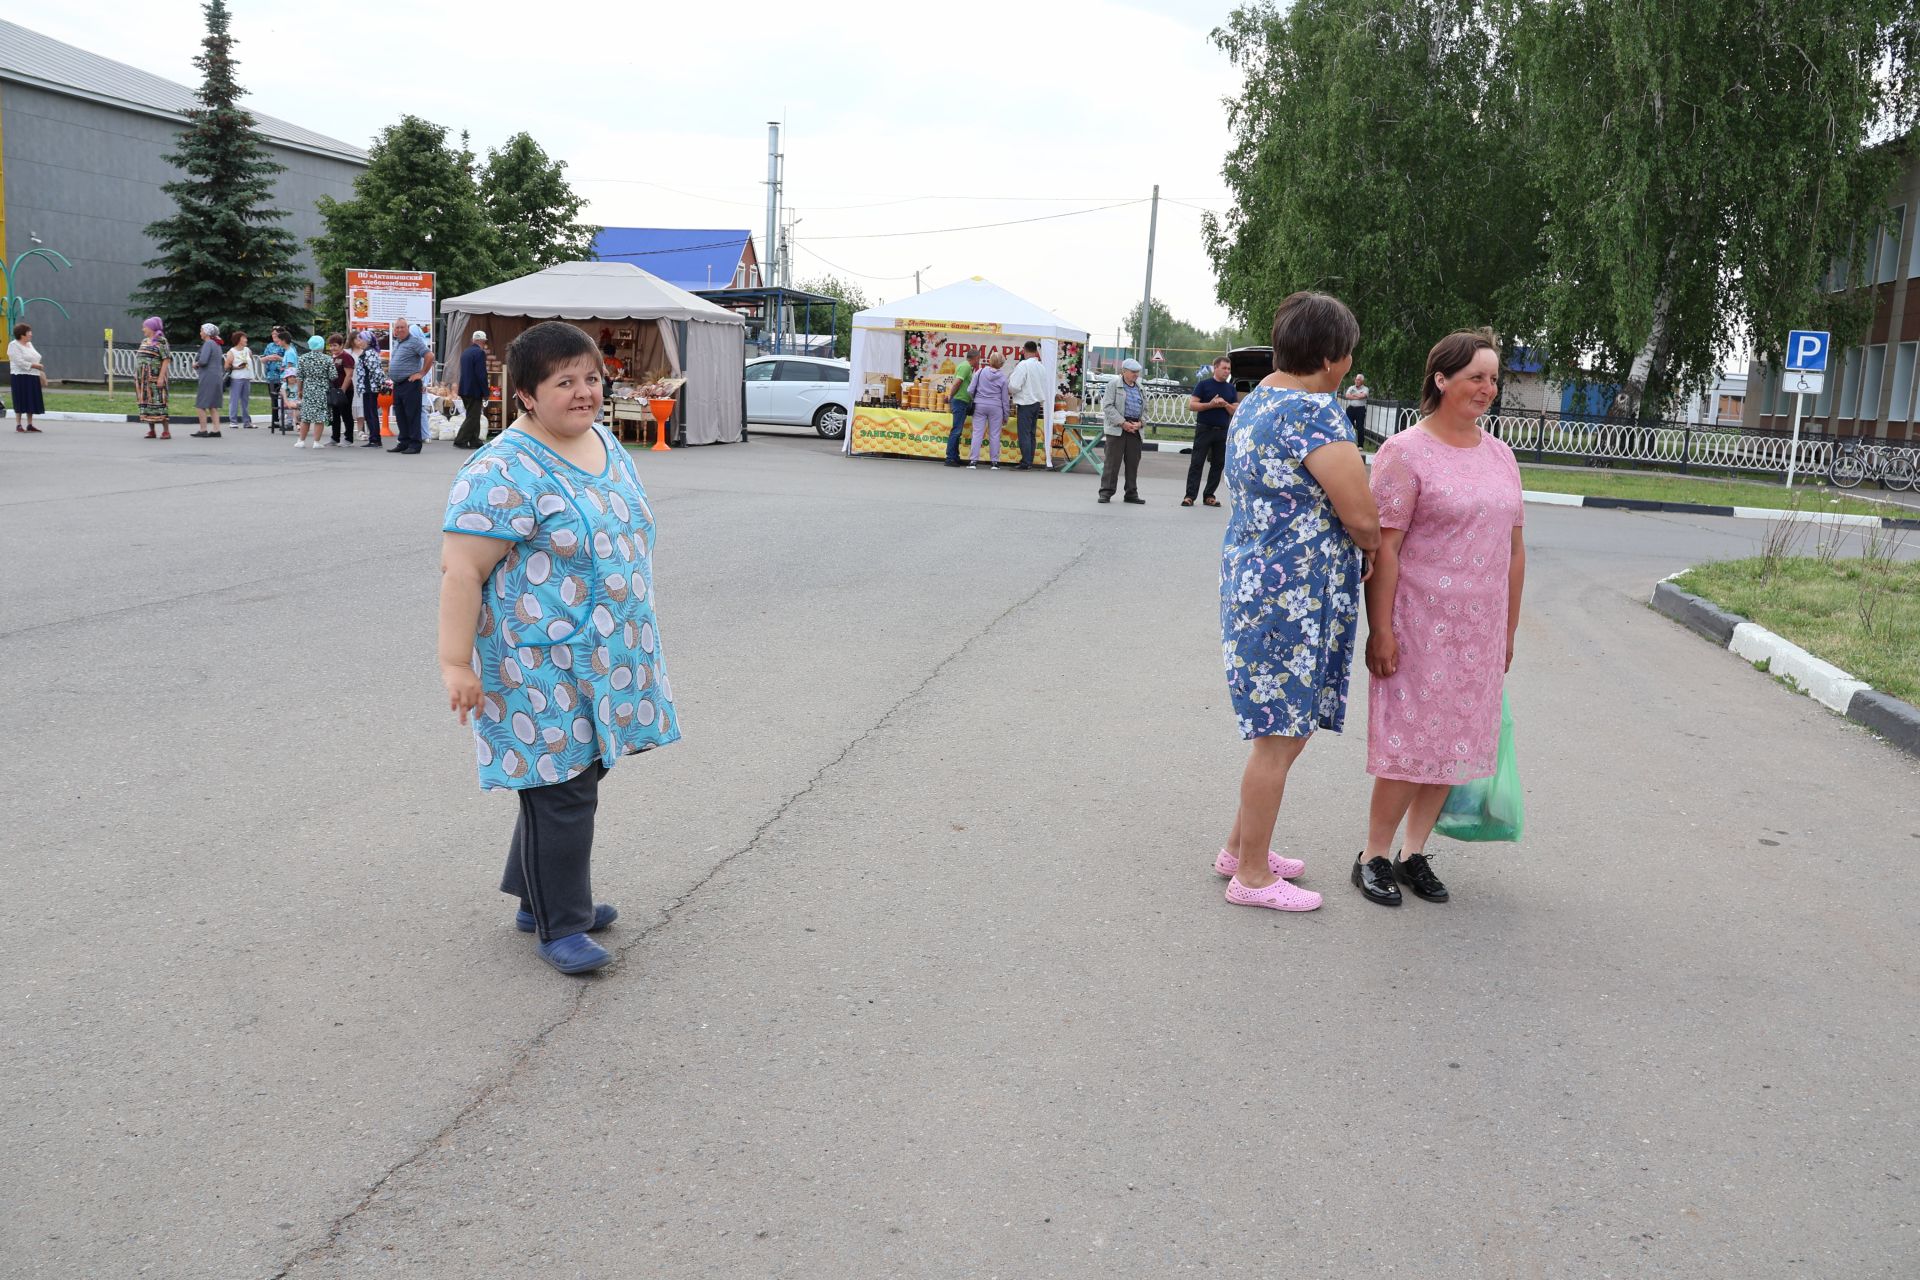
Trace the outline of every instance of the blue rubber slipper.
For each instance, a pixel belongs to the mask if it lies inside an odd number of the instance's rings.
[[[598,904],[595,908],[594,921],[588,932],[603,930],[616,920],[619,914],[616,908],[608,904]],[[530,911],[518,910],[515,917],[516,928],[522,932],[531,933],[536,931],[536,919]]]
[[[579,974],[599,969],[610,963],[613,955],[583,933],[576,933],[539,944],[538,950],[542,957],[563,974]]]

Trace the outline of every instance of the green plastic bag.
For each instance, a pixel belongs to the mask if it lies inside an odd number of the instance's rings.
[[[1491,776],[1452,786],[1435,828],[1442,835],[1463,842],[1518,842],[1522,837],[1524,826],[1524,803],[1514,743],[1513,721],[1508,700],[1503,692],[1501,723],[1495,772]]]

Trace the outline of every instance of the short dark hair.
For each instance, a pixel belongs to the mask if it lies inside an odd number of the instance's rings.
[[[1286,298],[1276,310],[1271,337],[1275,370],[1295,375],[1318,374],[1329,361],[1337,361],[1351,355],[1359,340],[1360,332],[1356,318],[1344,303],[1328,294],[1312,291],[1299,291]]]
[[[329,345],[344,345],[345,340],[342,334],[336,332],[328,334],[327,341]]]
[[[505,357],[505,374],[515,391],[525,389],[529,392],[550,377],[557,368],[577,359],[589,358],[604,381],[605,375],[598,347],[587,333],[574,325],[559,321],[544,321],[523,331],[508,346]]]
[[[1433,346],[1427,359],[1420,400],[1420,411],[1431,415],[1439,406],[1443,397],[1437,383],[1437,376],[1453,376],[1469,365],[1480,350],[1493,350],[1498,358],[1499,349],[1492,333],[1486,330],[1460,330],[1447,335]]]
[[[230,336],[230,342],[235,345],[239,344],[247,339],[247,335],[244,331],[236,330]]]
[[[1022,349],[1027,352],[1038,354],[1039,350],[1039,346],[1037,342],[1030,340],[1025,342]]]
[[[1221,363],[1225,362],[1231,365],[1231,356],[1227,354],[1221,354],[1214,357],[1210,363],[1210,366],[1216,366]]]
[[[15,325],[13,331],[13,335],[16,340],[23,338],[27,333],[31,332],[31,325],[24,322],[20,322]]]

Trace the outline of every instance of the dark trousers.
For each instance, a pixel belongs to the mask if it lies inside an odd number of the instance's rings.
[[[1187,473],[1185,497],[1191,501],[1199,494],[1203,465],[1207,471],[1204,496],[1211,499],[1215,496],[1223,470],[1226,439],[1229,427],[1200,425],[1196,429],[1195,439]]]
[[[329,406],[332,442],[339,444],[344,434],[345,441],[351,444],[353,437],[352,391],[329,390]]]
[[[266,385],[269,393],[270,409],[270,430],[278,430],[282,424],[282,401],[283,383],[279,381],[268,381]]]
[[[477,396],[462,396],[461,400],[465,410],[465,415],[454,442],[457,447],[476,448],[481,444],[482,410],[486,397]]]
[[[367,442],[376,444],[381,440],[380,412],[378,401],[378,393],[374,391],[361,392]]]
[[[1355,434],[1356,442],[1364,444],[1365,427],[1367,412],[1365,405],[1349,405],[1346,409],[1346,414]]]
[[[1016,405],[1017,436],[1022,466],[1031,466],[1033,459],[1037,432],[1043,405],[1037,403],[1029,405]]]
[[[417,451],[423,444],[421,415],[423,387],[420,381],[406,380],[394,384],[392,410],[395,420],[398,447]]]
[[[959,465],[961,461],[960,444],[972,406],[970,400],[956,400],[951,402],[952,425],[947,445],[947,462],[954,465]]]
[[[1137,478],[1142,449],[1142,433],[1123,431],[1117,435],[1106,435],[1104,439],[1105,456],[1099,493],[1104,499],[1113,497],[1123,464],[1125,469],[1125,497],[1138,497]]]
[[[543,942],[590,930],[595,915],[589,879],[598,786],[607,769],[597,761],[571,781],[522,789],[518,793],[520,810],[500,887],[503,892],[521,899],[521,907],[535,916],[537,937]]]

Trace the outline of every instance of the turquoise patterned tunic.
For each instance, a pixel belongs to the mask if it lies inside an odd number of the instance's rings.
[[[485,582],[473,660],[485,691],[474,724],[481,789],[521,789],[572,779],[597,760],[610,768],[619,756],[666,745],[681,737],[654,609],[651,556],[656,524],[631,458],[605,429],[596,425],[608,457],[603,473],[594,475],[555,454],[523,430],[509,429],[468,461],[451,488],[443,529],[504,540],[513,544]]]
[[[1338,731],[1343,727],[1359,604],[1361,559],[1324,490],[1304,465],[1307,455],[1326,444],[1355,441],[1352,426],[1327,395],[1260,386],[1248,393],[1233,419],[1228,440],[1227,476],[1233,510],[1224,542],[1221,593],[1223,652],[1231,699],[1242,738],[1271,736],[1307,737],[1318,727]]]

